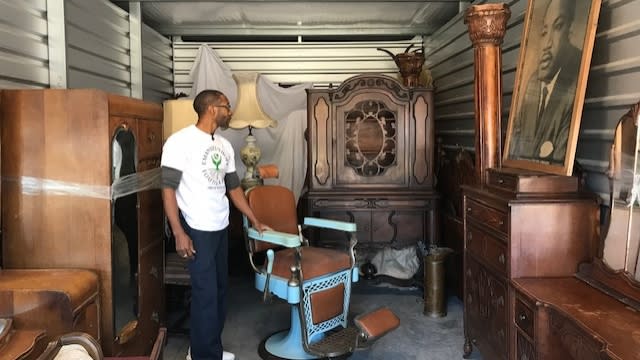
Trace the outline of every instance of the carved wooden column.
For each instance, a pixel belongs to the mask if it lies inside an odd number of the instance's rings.
[[[470,38],[474,46],[475,86],[475,154],[476,174],[481,183],[485,185],[486,169],[500,167],[502,143],[501,131],[501,102],[502,98],[501,79],[501,45],[505,33],[507,21],[511,14],[507,4],[487,4],[470,6],[465,12],[465,22],[468,26]]]

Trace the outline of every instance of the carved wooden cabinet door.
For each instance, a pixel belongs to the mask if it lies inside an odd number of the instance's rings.
[[[334,149],[336,162],[336,185],[349,186],[366,186],[372,184],[383,184],[397,186],[407,186],[405,143],[408,133],[407,121],[408,115],[408,104],[394,102],[388,93],[364,93],[353,97],[350,101],[336,106],[336,145]]]
[[[413,246],[420,241],[435,244],[437,231],[436,218],[438,196],[433,190],[434,170],[433,94],[431,89],[405,87],[395,79],[381,75],[360,75],[346,80],[337,88],[308,90],[308,190],[302,197],[305,215],[357,222],[358,256],[368,258],[373,252],[386,247],[401,248]],[[345,245],[346,238],[322,229],[310,234],[312,244],[320,246]]]

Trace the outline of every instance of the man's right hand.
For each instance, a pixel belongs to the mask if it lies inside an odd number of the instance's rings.
[[[186,232],[183,232],[179,234],[174,234],[176,243],[176,251],[179,256],[183,258],[187,258],[192,259],[196,252],[193,246],[192,239],[188,236]]]

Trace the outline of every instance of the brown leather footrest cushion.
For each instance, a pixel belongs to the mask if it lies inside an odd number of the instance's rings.
[[[397,328],[400,324],[399,318],[386,306],[365,314],[356,317],[354,321],[356,325],[362,332],[366,336],[367,340],[374,340]]]

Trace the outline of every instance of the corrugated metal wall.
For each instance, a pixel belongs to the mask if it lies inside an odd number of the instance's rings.
[[[256,71],[277,83],[295,83],[310,82],[317,86],[339,85],[344,80],[356,74],[369,73],[382,73],[392,76],[399,76],[396,66],[390,56],[376,49],[383,48],[395,53],[403,52],[410,44],[421,46],[421,37],[410,41],[323,43],[318,42],[286,43],[207,43],[233,71]],[[175,84],[176,93],[183,92],[189,95],[193,81],[189,74],[201,43],[175,41],[174,46]]]
[[[603,195],[609,190],[604,172],[608,163],[608,154],[616,122],[628,109],[630,105],[640,100],[640,49],[637,45],[640,41],[640,24],[635,14],[640,13],[640,0],[603,0],[589,77],[576,157],[577,161],[586,169],[588,185],[590,189]],[[473,52],[462,13],[460,14],[427,41],[427,64],[432,73],[436,89],[436,136],[441,138],[446,148],[453,149],[461,147],[474,151]],[[518,59],[520,42],[527,0],[507,1],[512,13],[503,45],[503,126],[506,127],[515,79],[515,71]]]
[[[142,24],[142,63],[143,99],[155,102],[161,102],[173,96],[173,62],[172,45],[171,40],[161,35],[146,25]]]
[[[112,93],[131,96],[130,50],[129,25],[128,13],[112,4],[104,1],[65,0],[65,19],[67,44],[68,88],[82,88],[86,87],[102,89]]]
[[[127,96],[134,95],[132,80],[134,76],[131,62],[132,54],[142,51],[142,95],[145,100],[160,102],[173,94],[172,50],[171,41],[145,25],[141,25],[142,47],[136,45],[138,40],[131,36],[130,14],[105,0],[24,0],[20,1],[0,0],[0,88],[46,88],[50,87],[75,88],[95,88]],[[131,37],[136,48],[132,48]]]
[[[47,12],[47,0],[26,0],[20,1],[0,0],[0,88],[45,88],[49,86],[48,45],[47,47],[48,26],[46,18]]]

